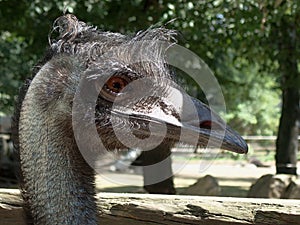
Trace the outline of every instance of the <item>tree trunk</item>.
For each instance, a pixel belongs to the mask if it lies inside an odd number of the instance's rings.
[[[144,189],[149,193],[154,194],[175,194],[176,192],[174,187],[172,166],[171,153],[171,146],[173,145],[167,144],[161,144],[153,150],[147,151],[143,151],[141,155],[132,165],[143,166]]]
[[[298,61],[297,52],[297,32],[296,25],[283,17],[280,27],[278,27],[278,34],[279,52],[278,57],[280,68],[282,75],[282,82],[281,86],[282,92],[282,109],[278,135],[276,145],[276,174],[297,174],[297,162],[298,140],[298,131],[299,127],[297,122],[299,118],[299,74],[297,66]]]

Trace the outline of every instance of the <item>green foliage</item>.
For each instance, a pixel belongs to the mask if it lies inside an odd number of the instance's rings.
[[[234,60],[229,53],[220,63],[216,70],[223,89],[223,93],[225,97],[227,109],[227,113],[224,116],[227,120],[235,129],[243,131],[244,134],[271,135],[275,135],[278,125],[280,110],[280,92],[275,77],[268,73],[259,70],[259,66],[255,63],[250,63],[245,59],[238,57]]]
[[[0,114],[4,114],[11,113],[13,109],[14,96],[16,95],[21,84],[21,80],[25,77],[31,66],[30,60],[26,60],[25,50],[27,46],[23,38],[14,36],[14,35],[8,32],[2,32],[0,35],[0,89]]]
[[[185,1],[181,0],[176,3],[169,3],[167,12],[163,15],[167,19],[171,19],[175,17],[182,18],[174,23],[177,29],[182,31],[188,42],[188,47],[199,55],[212,68],[222,87],[227,107],[227,114],[223,116],[236,129],[245,134],[273,135],[277,132],[280,107],[280,90],[278,82],[278,64],[275,60],[276,46],[268,44],[270,33],[270,28],[266,31],[263,23],[264,15],[261,10],[264,5],[259,4],[255,1],[247,0],[243,0],[236,2],[232,2],[224,0],[208,1]]]

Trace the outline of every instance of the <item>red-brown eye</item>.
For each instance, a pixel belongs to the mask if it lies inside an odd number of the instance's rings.
[[[112,92],[117,94],[121,92],[124,87],[128,84],[127,80],[123,79],[125,78],[119,77],[111,77],[106,83],[105,85],[108,90]]]
[[[127,77],[123,76],[111,76],[106,82],[101,91],[101,96],[107,100],[110,101],[114,101],[117,96],[121,96],[119,94],[126,86],[129,82],[129,80]]]

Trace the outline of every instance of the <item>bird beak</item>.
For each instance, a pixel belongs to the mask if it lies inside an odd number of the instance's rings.
[[[182,137],[183,141],[188,143],[192,141],[190,137],[198,136],[198,140],[197,144],[211,148],[215,147],[234,152],[239,153],[244,153],[244,154],[248,152],[248,148],[247,144],[243,138],[235,131],[231,128],[211,109],[206,105],[201,102],[197,99],[191,97],[193,103],[197,114],[198,118],[196,118],[192,115],[187,114],[186,119],[181,121],[182,125],[183,135]]]
[[[114,109],[111,114],[117,114],[117,116],[129,116],[131,121],[138,121],[139,125],[137,126],[132,126],[132,132],[149,133],[149,129],[151,131],[151,135],[164,136],[172,140],[181,142],[192,145],[197,145],[209,148],[219,148],[239,153],[247,153],[248,147],[246,143],[240,135],[232,129],[211,109],[208,106],[196,99],[191,97],[182,91],[176,88],[172,88],[168,93],[152,102],[151,107],[147,107],[147,110],[138,112],[129,108],[120,110]],[[145,102],[149,103],[152,100],[146,99]],[[145,129],[145,123],[148,127]]]

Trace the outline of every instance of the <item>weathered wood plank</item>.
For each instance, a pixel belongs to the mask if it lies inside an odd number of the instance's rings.
[[[150,195],[144,194],[99,193],[97,196],[101,223],[106,225],[115,224],[138,225],[142,224],[149,225],[158,225],[203,224],[222,224],[226,225],[241,224],[282,224],[287,224],[300,225],[300,200],[265,199],[213,197],[191,196]],[[1,225],[23,225],[24,223],[22,215],[23,211],[21,207],[22,203],[18,190],[4,189],[0,189],[0,211]]]
[[[23,210],[21,206],[23,201],[22,200],[19,195],[20,194],[18,190],[12,189],[0,189],[0,224],[3,225],[25,225],[25,223],[23,219]]]

